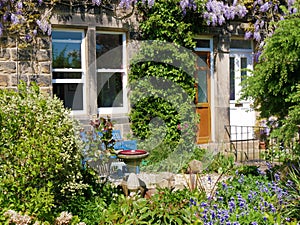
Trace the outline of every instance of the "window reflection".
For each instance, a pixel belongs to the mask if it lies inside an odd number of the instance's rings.
[[[59,83],[55,83],[54,85],[53,83],[53,92],[57,97],[63,101],[65,107],[74,110],[82,110],[83,108],[83,84],[74,83],[63,84]]]
[[[197,70],[198,80],[198,102],[201,103],[201,102],[203,103],[208,102],[207,93],[207,71],[205,70],[199,70],[198,72]]]
[[[122,67],[122,54],[123,50],[122,39],[122,34],[104,34],[98,33],[96,36],[96,48],[97,66],[98,70],[100,68],[121,69]]]
[[[98,91],[99,94],[97,99],[98,107],[123,107],[123,92],[122,77],[122,73],[98,73],[97,77]]]
[[[61,43],[53,42],[53,68],[81,68],[81,43]]]

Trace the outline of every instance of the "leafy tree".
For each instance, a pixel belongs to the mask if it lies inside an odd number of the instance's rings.
[[[300,36],[299,32],[300,26],[300,21],[299,14],[297,14],[279,22],[278,23],[274,34],[270,37],[266,39],[266,44],[260,57],[258,62],[255,66],[252,76],[247,77],[242,84],[243,88],[242,98],[254,98],[254,108],[259,111],[261,117],[266,118],[273,116],[277,117],[280,122],[281,135],[285,140],[289,140],[294,137],[300,123],[299,117],[300,109],[299,103],[300,67]]]

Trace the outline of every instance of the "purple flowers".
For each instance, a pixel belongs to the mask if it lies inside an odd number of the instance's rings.
[[[265,3],[264,4],[260,6],[260,11],[263,12],[267,12],[270,8],[270,4],[272,3],[267,2]]]
[[[196,10],[197,6],[194,0],[181,0],[180,2],[180,6],[183,12],[186,13],[186,9],[195,10]]]
[[[119,7],[128,8],[129,8],[132,3],[136,3],[136,0],[121,0],[119,4]]]
[[[92,4],[95,5],[99,6],[101,4],[101,0],[92,0]]]
[[[284,215],[280,214],[285,206],[290,200],[288,193],[279,185],[279,176],[273,181],[269,181],[267,176],[250,176],[237,173],[235,177],[225,182],[220,182],[214,196],[206,201],[203,201],[199,204],[193,203],[198,209],[195,215],[198,215],[198,219],[204,224],[243,224],[274,224],[274,221],[270,220],[270,218],[278,218],[285,219]],[[267,215],[272,215],[272,217],[265,216]],[[291,185],[291,182],[286,182],[290,185]]]
[[[247,13],[248,12],[245,6],[237,4],[237,0],[230,6],[222,1],[213,0],[209,0],[206,4],[206,12],[204,12],[203,17],[207,20],[207,24],[213,26],[222,25],[227,21],[225,20],[233,19],[237,16],[238,17],[244,17]]]

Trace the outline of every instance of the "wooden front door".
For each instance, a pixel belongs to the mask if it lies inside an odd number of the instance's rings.
[[[196,80],[196,88],[197,92],[195,101],[196,105],[196,111],[200,116],[200,123],[198,124],[197,137],[197,144],[208,143],[211,139],[211,120],[210,97],[210,52],[195,52],[198,56],[196,64],[196,70],[195,74]]]

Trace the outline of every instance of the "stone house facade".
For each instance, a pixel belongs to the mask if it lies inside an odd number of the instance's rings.
[[[58,13],[51,19],[52,29],[52,37],[38,37],[33,48],[20,48],[13,37],[2,37],[0,53],[0,88],[16,88],[20,80],[27,82],[34,81],[38,83],[42,91],[56,95],[64,101],[65,106],[72,109],[72,116],[80,120],[85,124],[95,115],[110,115],[116,123],[116,129],[120,129],[124,138],[130,131],[130,125],[128,117],[130,106],[128,99],[129,91],[127,87],[128,75],[128,65],[130,52],[127,48],[129,42],[134,40],[136,23],[135,14],[122,20],[117,19],[110,11],[105,10],[83,15],[79,13],[64,11]],[[225,128],[226,125],[234,125],[253,126],[255,122],[255,116],[254,112],[249,111],[251,102],[237,102],[240,88],[239,84],[243,76],[248,75],[242,69],[251,69],[253,65],[253,42],[244,40],[240,27],[241,23],[236,26],[227,27],[227,32],[219,28],[210,28],[206,33],[194,35],[197,45],[194,51],[207,65],[199,74],[201,82],[200,86],[203,92],[197,94],[198,101],[196,105],[196,110],[201,116],[200,128],[197,135],[198,144],[212,142],[227,142],[229,138]],[[201,97],[204,92],[205,98]]]

